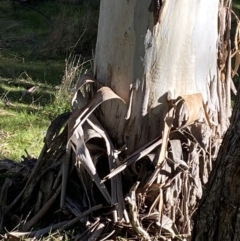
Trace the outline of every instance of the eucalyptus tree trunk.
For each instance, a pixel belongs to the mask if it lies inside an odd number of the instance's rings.
[[[197,206],[197,202],[202,196],[202,187],[207,181],[219,148],[222,138],[228,127],[231,114],[231,86],[235,93],[231,77],[231,43],[230,39],[231,17],[231,0],[227,1],[211,0],[153,1],[107,1],[101,0],[98,35],[96,48],[95,65],[94,73],[97,80],[104,85],[109,87],[125,101],[126,105],[113,101],[107,102],[100,106],[99,118],[118,148],[124,145],[128,148],[126,156],[141,148],[158,136],[167,137],[168,145],[163,141],[155,162],[155,170],[161,166],[161,171],[150,177],[145,185],[137,191],[143,196],[148,193],[147,189],[154,183],[163,187],[165,183],[171,183],[172,188],[159,190],[159,195],[156,195],[150,210],[158,204],[159,215],[167,215],[176,225],[183,238],[191,234],[191,223],[189,219]],[[188,130],[193,138],[181,142],[171,135],[170,128],[181,128],[193,124]],[[175,179],[175,168],[181,164],[176,164],[178,158],[183,159],[187,165],[188,171],[183,171],[181,175]],[[187,106],[178,107],[179,96],[185,101]],[[203,118],[208,125],[195,123]],[[167,163],[169,159],[174,160],[174,167]],[[185,142],[188,142],[189,148],[187,152],[184,148]],[[168,113],[173,106],[174,114]],[[118,173],[116,170],[109,178]],[[178,234],[171,229],[170,233]],[[170,116],[173,121],[168,122]],[[193,183],[191,178],[196,179]],[[166,163],[162,164],[165,158]],[[159,225],[164,229],[163,224]]]
[[[128,105],[128,109],[124,106],[113,102],[102,106],[101,118],[111,135],[119,145],[127,142],[129,153],[144,145],[163,131],[163,122],[167,109],[167,92],[173,100],[179,96],[197,93],[201,93],[208,110],[209,115],[216,127],[214,134],[221,137],[228,127],[228,119],[231,114],[230,99],[230,85],[231,81],[230,70],[230,58],[229,53],[230,43],[225,43],[224,37],[227,10],[216,0],[209,1],[205,0],[159,1],[155,0],[141,1],[110,1],[102,0],[101,4],[95,63],[95,77],[104,85],[111,87]],[[127,111],[132,112],[127,118]]]

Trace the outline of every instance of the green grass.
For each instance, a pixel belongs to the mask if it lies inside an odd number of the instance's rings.
[[[48,60],[44,61],[38,60],[27,60],[23,57],[16,56],[12,57],[9,52],[10,57],[0,57],[0,71],[2,75],[6,78],[10,78],[17,79],[23,74],[25,73],[35,80],[39,82],[47,83],[51,85],[58,85],[61,81],[62,77],[64,73],[64,59],[58,60]],[[7,55],[9,53],[4,53]]]
[[[15,160],[20,160],[21,156],[25,154],[25,149],[33,156],[37,157],[43,145],[43,139],[46,133],[47,128],[51,120],[59,114],[69,110],[70,106],[69,99],[61,99],[60,96],[59,91],[49,85],[47,85],[40,83],[34,82],[28,76],[28,79],[18,78],[16,80],[10,79],[0,79],[1,82],[0,87],[0,159],[5,157]],[[36,86],[36,90],[31,94],[23,95],[24,91],[31,86]]]
[[[57,115],[70,109],[70,101],[71,97],[69,89],[75,83],[76,79],[64,79],[65,63],[66,56],[72,53],[72,56],[85,56],[85,59],[89,59],[96,40],[98,12],[97,7],[90,4],[86,1],[77,5],[62,1],[33,1],[32,6],[46,15],[51,21],[34,10],[15,3],[15,10],[9,0],[2,0],[0,6],[0,120],[0,159],[7,158],[15,160],[20,160],[22,155],[26,155],[25,148],[30,155],[37,157],[41,150],[48,125]],[[77,72],[70,68],[67,71],[73,71],[75,78],[87,68],[77,62]],[[36,87],[35,92],[23,96],[23,93],[32,86]],[[68,64],[70,64],[73,59],[68,59]]]
[[[6,111],[1,117],[0,121],[1,137],[0,151],[1,149],[0,158],[6,157],[10,158],[14,160],[19,160],[22,155],[26,155],[25,148],[31,156],[39,157],[38,156],[43,145],[43,139],[45,135],[45,131],[50,121],[41,117],[40,115],[30,114],[26,111],[22,111],[16,115],[13,111]]]

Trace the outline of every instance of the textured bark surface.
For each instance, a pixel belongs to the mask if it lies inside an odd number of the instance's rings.
[[[216,165],[210,179],[203,196],[196,219],[196,223],[194,231],[193,240],[202,241],[231,241],[235,241],[240,240],[240,164],[239,166],[240,160],[240,95],[238,95],[231,121],[231,125],[224,138],[218,157],[216,161]]]
[[[224,53],[221,60],[221,67],[217,65],[218,51],[223,51],[226,43],[223,35],[225,28],[226,9],[222,10],[220,19],[224,25],[218,34],[218,18],[219,0],[209,0],[158,1],[150,0],[142,2],[136,0],[132,1],[109,1],[103,0],[101,4],[98,35],[95,62],[95,76],[98,81],[112,89],[129,104],[131,113],[127,122],[125,118],[127,114],[127,108],[119,103],[108,103],[102,106],[100,116],[111,137],[117,140],[118,144],[128,143],[128,149],[130,153],[148,142],[162,132],[167,100],[166,93],[170,92],[173,99],[181,95],[201,93],[213,120],[218,125],[217,132],[220,136],[225,132],[228,125],[228,118],[230,114],[230,78],[225,78],[222,82],[220,76],[228,67],[229,56]],[[220,39],[222,44],[217,45]],[[109,113],[116,113],[110,116]]]

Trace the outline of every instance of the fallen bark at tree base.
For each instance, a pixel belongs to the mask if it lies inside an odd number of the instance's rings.
[[[169,117],[165,133],[130,155],[126,157],[124,152],[117,151],[107,133],[93,114],[95,105],[99,105],[98,98],[105,100],[118,97],[105,87],[102,91],[98,91],[91,103],[80,109],[74,110],[72,114],[66,113],[59,116],[52,122],[48,130],[42,152],[37,160],[27,159],[22,163],[16,163],[9,161],[0,162],[0,170],[22,177],[23,182],[21,192],[16,194],[8,202],[4,212],[4,226],[13,228],[8,221],[15,212],[15,220],[20,220],[16,230],[7,234],[16,238],[33,237],[40,239],[45,235],[56,230],[54,235],[60,235],[67,230],[72,229],[76,230],[75,240],[105,239],[118,236],[124,231],[129,240],[132,238],[150,240],[155,236],[160,240],[189,240],[192,228],[191,217],[197,207],[202,194],[202,187],[206,181],[212,168],[213,162],[210,152],[205,151],[212,146],[204,146],[204,143],[211,143],[211,139],[207,142],[201,138],[202,128],[207,128],[204,123],[185,123],[183,127],[172,129]],[[87,78],[83,78],[83,83],[88,83]],[[35,230],[35,226],[39,226],[40,230]],[[135,189],[131,190],[132,185]]]

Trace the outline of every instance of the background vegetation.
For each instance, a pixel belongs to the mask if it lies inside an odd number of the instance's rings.
[[[12,2],[8,0],[2,0],[0,7],[0,119],[0,159],[7,158],[15,160],[20,160],[22,155],[26,155],[24,150],[26,149],[29,154],[37,157],[42,147],[42,141],[51,120],[57,115],[69,109],[70,99],[72,90],[77,77],[89,68],[96,39],[97,31],[99,1],[91,0],[87,1],[79,0],[58,0],[52,1],[38,0],[32,0],[29,5],[17,2]]]

